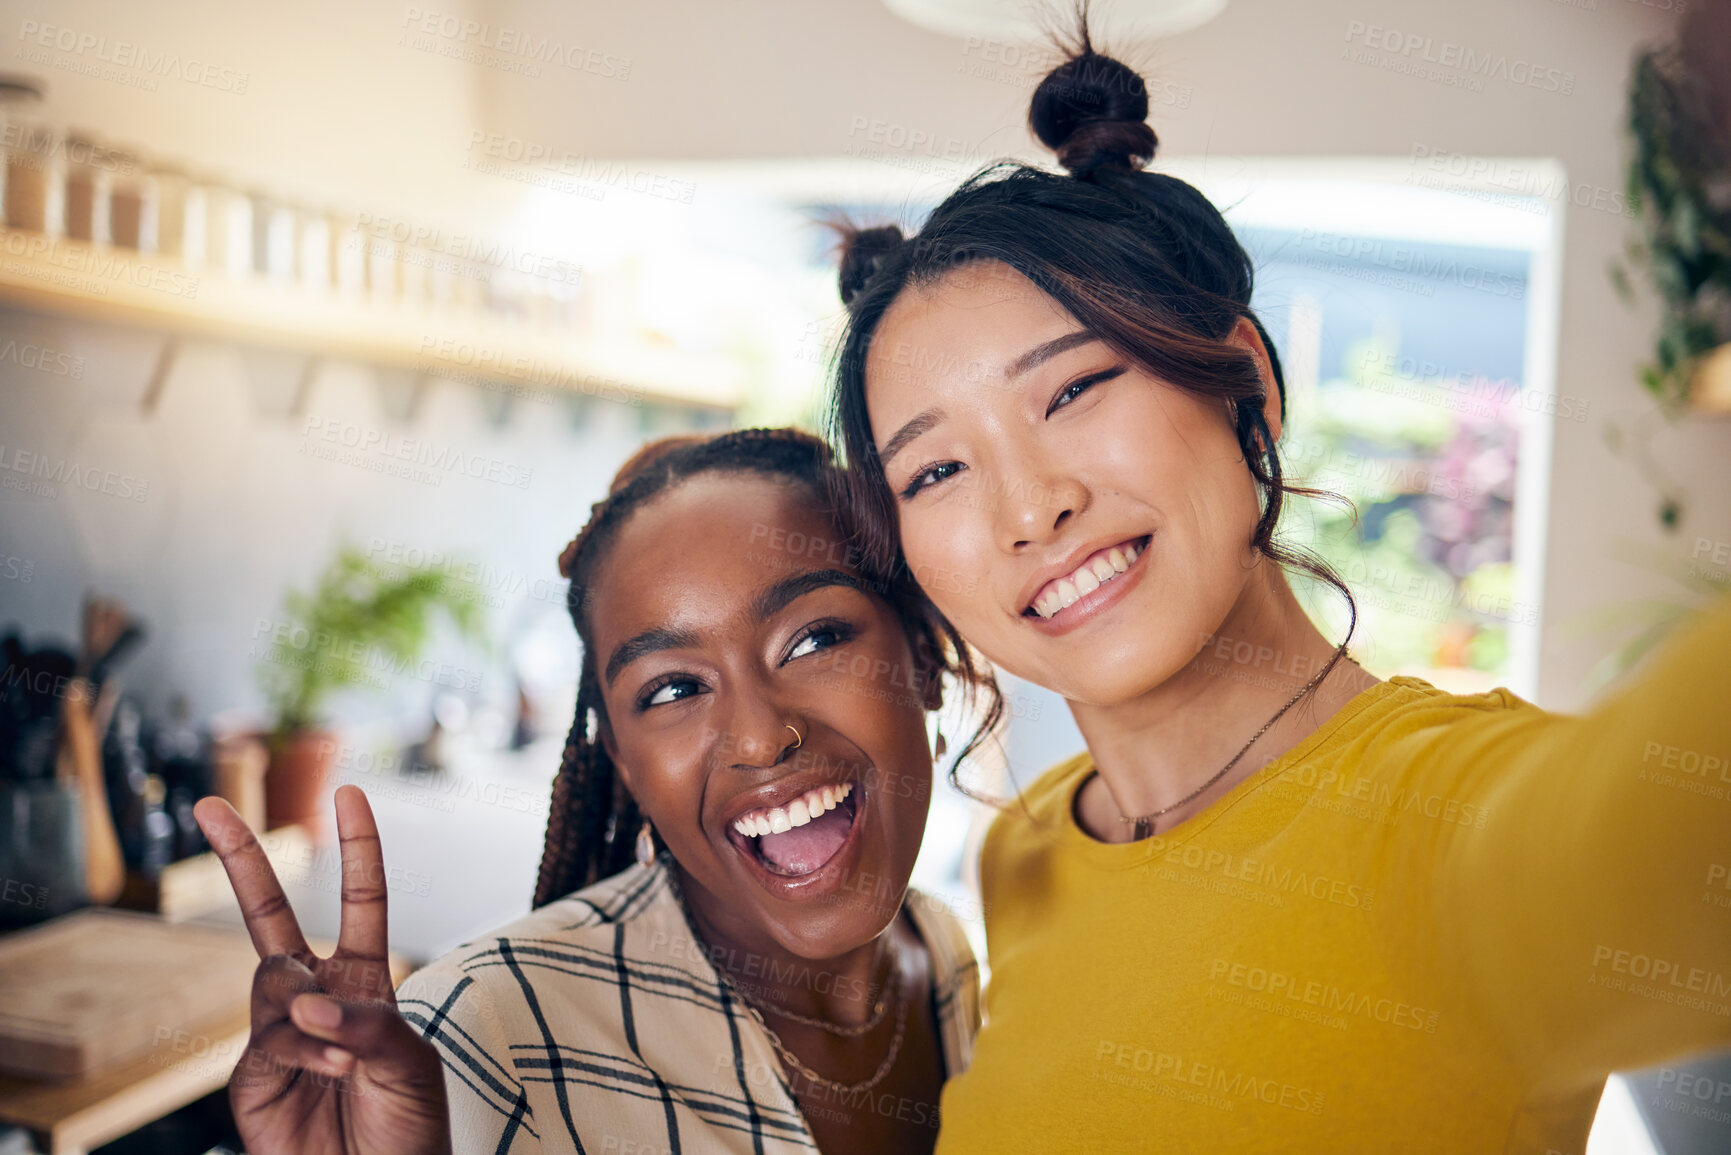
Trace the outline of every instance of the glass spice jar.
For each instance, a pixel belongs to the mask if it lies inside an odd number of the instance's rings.
[[[171,165],[157,164],[151,167],[150,182],[155,195],[155,208],[149,217],[155,228],[152,250],[170,258],[185,260],[187,239],[194,223],[189,221],[190,182],[185,172]],[[201,213],[195,226],[202,230],[203,222]]]
[[[39,109],[42,93],[40,86],[21,78],[0,78],[0,179],[4,185],[0,208],[6,228],[50,233],[59,231],[61,190],[58,178],[59,137],[54,128],[42,119]]]
[[[157,232],[156,214],[157,206],[152,178],[140,166],[135,154],[116,148],[109,153],[114,162],[111,170],[108,212],[108,238],[114,246],[147,252],[154,251]]]
[[[114,160],[112,154],[96,140],[93,134],[80,130],[68,131],[64,142],[65,172],[64,232],[69,239],[93,243],[106,243],[108,239],[108,197]]]

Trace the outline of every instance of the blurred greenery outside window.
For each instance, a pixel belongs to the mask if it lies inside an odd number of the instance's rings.
[[[1256,307],[1280,350],[1289,390],[1282,449],[1288,480],[1347,497],[1356,510],[1316,498],[1295,500],[1283,520],[1287,541],[1310,549],[1334,566],[1353,591],[1359,614],[1352,650],[1374,673],[1416,674],[1457,690],[1485,689],[1507,680],[1510,630],[1538,625],[1538,606],[1518,598],[1514,559],[1516,476],[1522,429],[1535,414],[1549,412],[1554,420],[1586,420],[1585,404],[1526,387],[1522,379],[1527,323],[1527,254],[1508,250],[1240,229],[1258,267]],[[1339,595],[1307,583],[1303,595],[1315,615],[1339,635],[1346,622]]]

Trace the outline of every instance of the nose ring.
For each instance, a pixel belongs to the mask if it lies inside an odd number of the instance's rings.
[[[790,724],[784,724],[785,728],[793,732],[796,740],[793,748],[798,749],[803,743],[803,738],[795,727]]]

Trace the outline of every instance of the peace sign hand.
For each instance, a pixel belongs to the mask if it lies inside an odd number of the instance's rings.
[[[342,863],[341,920],[336,952],[320,960],[309,948],[268,859],[253,832],[227,802],[212,796],[198,802],[194,816],[225,868],[261,962],[252,982],[250,1039],[230,1081],[230,1105],[250,1155],[341,1152],[357,1155],[405,1155],[451,1151],[443,1073],[437,1051],[397,1013],[387,953],[385,874],[376,823],[362,790],[347,784],[336,791],[335,805]]]

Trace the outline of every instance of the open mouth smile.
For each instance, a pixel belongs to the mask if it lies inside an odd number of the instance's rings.
[[[1071,572],[1046,583],[1022,612],[1023,616],[1050,619],[1128,571],[1146,551],[1152,535],[1144,535],[1097,551],[1087,557]]]
[[[776,879],[791,881],[813,877],[837,857],[852,839],[859,815],[860,796],[855,782],[816,786],[781,806],[755,808],[733,819],[726,836],[751,862]]]

